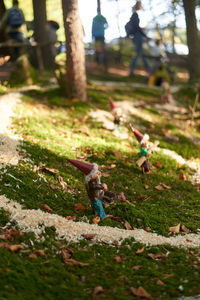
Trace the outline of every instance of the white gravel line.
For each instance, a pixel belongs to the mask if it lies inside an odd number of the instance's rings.
[[[0,170],[6,164],[8,164],[17,165],[20,158],[20,157],[17,151],[17,147],[19,143],[19,138],[14,132],[14,131],[11,127],[11,119],[14,115],[13,108],[15,107],[16,103],[20,101],[20,94],[18,93],[10,93],[5,95],[0,98]]]
[[[171,237],[164,237],[153,233],[147,232],[142,229],[127,230],[105,226],[99,226],[95,224],[90,224],[83,222],[76,222],[68,220],[65,218],[55,214],[51,214],[40,210],[30,209],[23,209],[20,204],[9,199],[2,195],[0,198],[0,207],[9,212],[10,214],[11,221],[15,221],[20,229],[24,232],[34,232],[37,238],[43,233],[46,227],[54,226],[56,229],[57,238],[66,240],[68,242],[74,242],[76,243],[83,239],[84,239],[83,234],[96,234],[91,242],[102,242],[108,244],[112,244],[117,241],[120,245],[125,238],[133,238],[137,241],[147,245],[160,245],[167,244],[173,246],[187,248],[193,248],[200,247],[200,234],[191,234],[179,235]]]

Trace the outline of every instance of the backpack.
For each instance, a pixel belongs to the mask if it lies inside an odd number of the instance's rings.
[[[14,7],[10,9],[9,14],[8,23],[10,27],[17,28],[21,27],[24,22],[24,18],[22,13],[20,9],[16,7],[16,8]]]
[[[133,26],[133,23],[130,19],[125,26],[126,37],[127,36],[128,37],[135,34],[135,30]]]

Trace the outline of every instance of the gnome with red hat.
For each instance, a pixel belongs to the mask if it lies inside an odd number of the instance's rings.
[[[117,128],[123,125],[124,118],[124,114],[123,116],[121,108],[116,105],[112,97],[109,97],[110,106],[112,114],[114,118],[114,123]]]
[[[106,215],[102,204],[102,199],[104,195],[104,191],[107,191],[107,186],[106,184],[102,184],[100,180],[101,174],[100,170],[98,169],[98,165],[94,163],[92,164],[70,159],[66,159],[83,173],[85,174],[86,184],[86,188],[89,199],[95,213],[102,219],[109,216],[110,215]]]
[[[150,167],[148,157],[150,157],[149,144],[149,135],[147,134],[142,134],[135,128],[130,124],[130,127],[135,136],[138,141],[140,145],[140,147],[139,160],[136,162],[138,166],[142,167],[142,170],[144,174],[149,174],[150,172]]]

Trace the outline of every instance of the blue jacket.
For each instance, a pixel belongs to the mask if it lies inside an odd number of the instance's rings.
[[[92,37],[104,37],[104,32],[107,27],[108,27],[108,24],[106,18],[100,14],[99,14],[93,18],[92,29]]]

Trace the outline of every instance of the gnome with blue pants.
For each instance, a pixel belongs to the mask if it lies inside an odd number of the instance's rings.
[[[66,159],[83,173],[85,174],[86,183],[85,183],[88,196],[94,212],[96,214],[102,219],[106,217],[110,217],[110,215],[106,215],[102,204],[102,200],[104,195],[104,191],[107,191],[107,186],[106,184],[102,184],[100,179],[101,175],[101,173],[99,169],[98,170],[98,165],[94,163],[92,164],[70,159]]]

